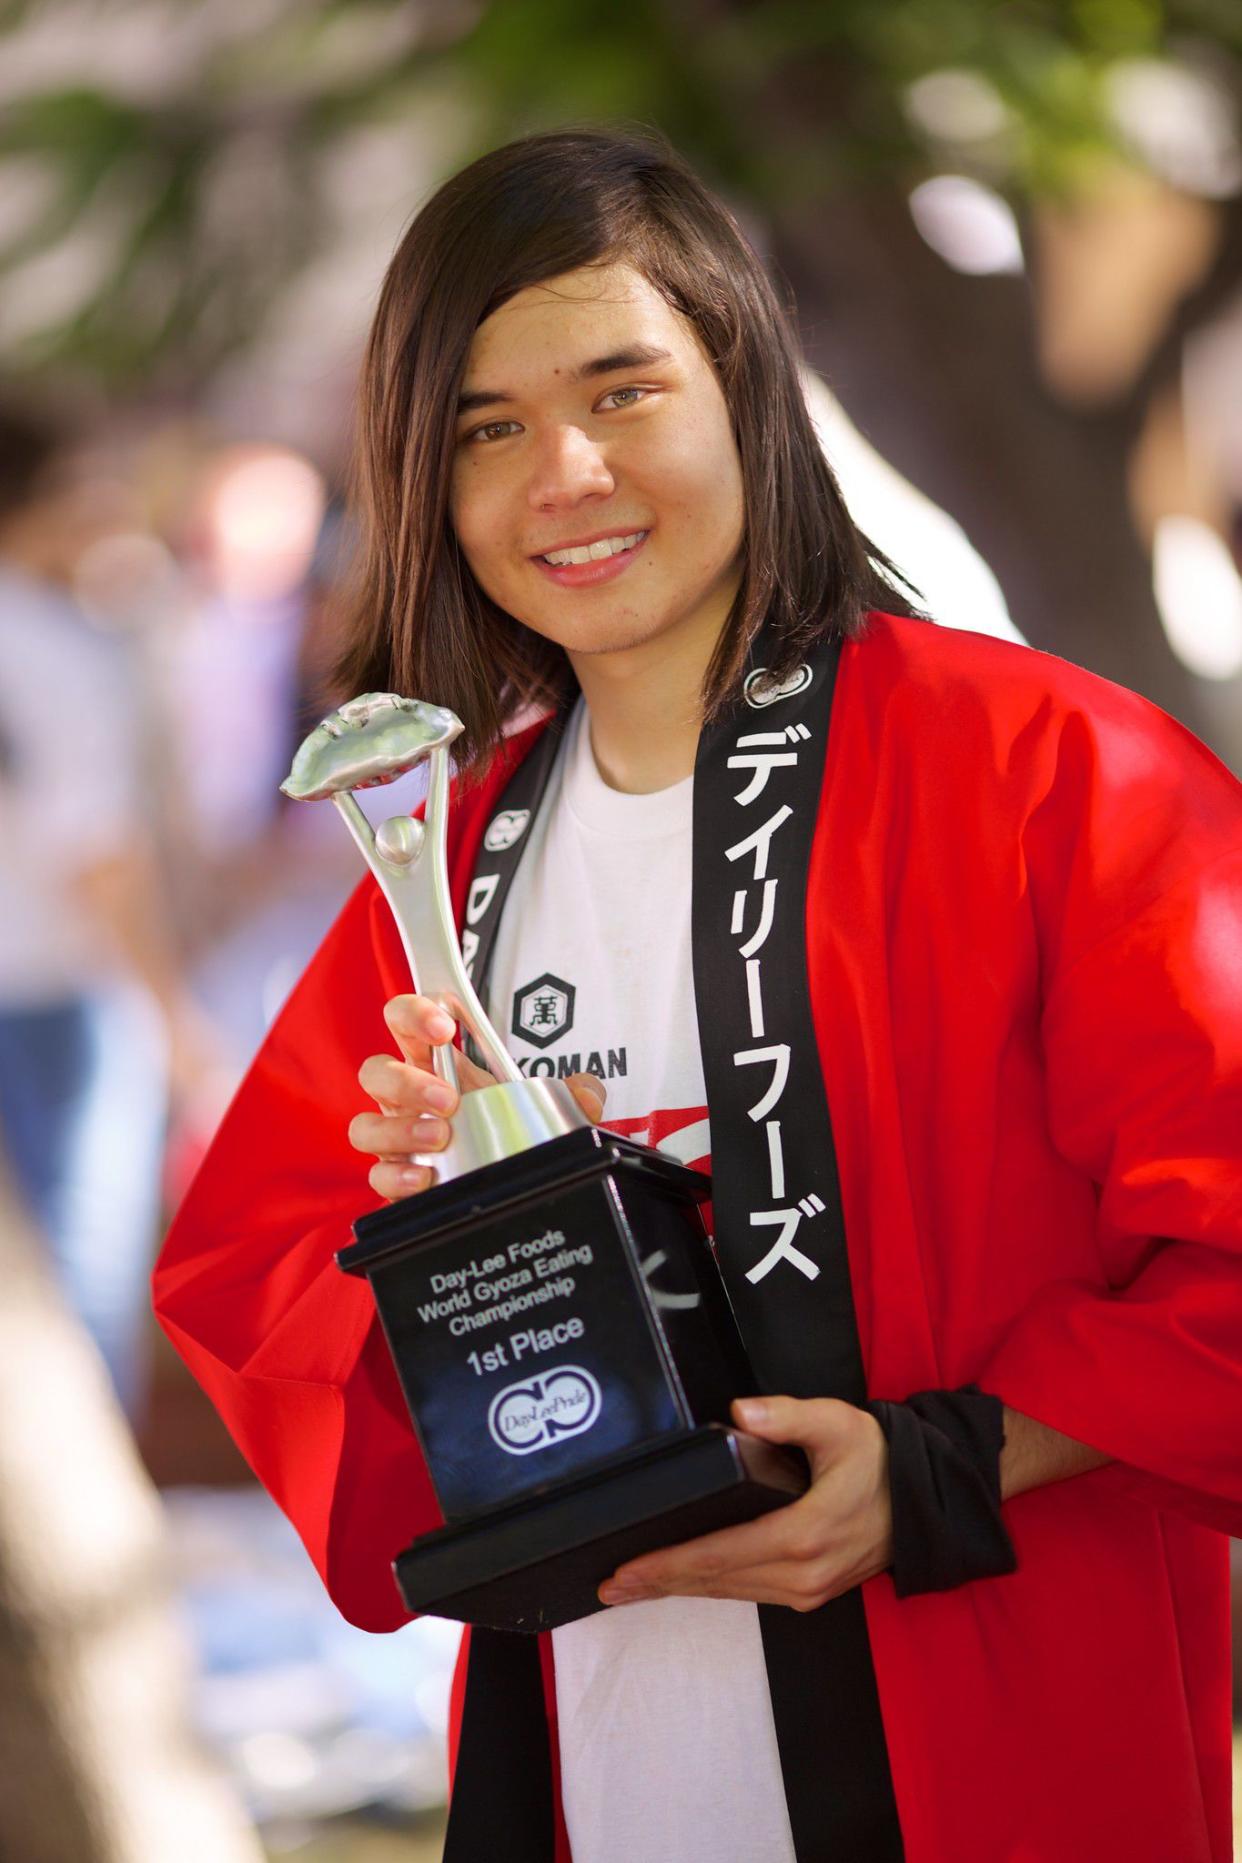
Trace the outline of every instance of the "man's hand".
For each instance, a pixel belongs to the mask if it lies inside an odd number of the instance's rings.
[[[806,1452],[813,1480],[806,1494],[767,1516],[629,1561],[599,1589],[602,1602],[616,1605],[675,1595],[753,1600],[808,1612],[888,1567],[892,1557],[887,1444],[878,1422],[867,1412],[835,1399],[800,1400],[777,1396],[735,1401],[732,1414],[738,1427],[771,1442],[797,1445]]]
[[[358,1113],[348,1126],[348,1141],[355,1149],[376,1159],[368,1180],[374,1192],[392,1202],[424,1190],[436,1181],[436,1167],[414,1162],[416,1155],[426,1156],[446,1148],[451,1136],[451,1120],[459,1104],[459,1095],[433,1072],[432,1050],[451,1041],[456,1024],[433,999],[410,993],[389,999],[383,1014],[402,1056],[389,1054],[367,1057],[358,1073],[360,1088],[373,1099],[379,1111]],[[566,1082],[580,1108],[592,1122],[599,1122],[607,1090],[594,1074],[576,1074]],[[460,1053],[455,1058],[460,1090],[471,1091],[495,1085],[493,1076]]]

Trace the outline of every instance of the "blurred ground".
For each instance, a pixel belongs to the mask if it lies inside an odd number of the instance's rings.
[[[267,1849],[272,1863],[292,1857],[299,1863],[439,1863],[445,1829],[443,1816],[434,1815],[402,1831],[385,1830],[347,1819],[322,1829],[317,1836],[304,1844]],[[1234,1755],[1235,1796],[1234,1857],[1242,1859],[1242,1736],[1235,1738]]]
[[[301,1857],[316,1831],[339,1832],[338,1820],[363,1815],[402,1832],[442,1806],[446,1790],[447,1700],[460,1627],[426,1617],[390,1635],[371,1635],[348,1624],[332,1605],[292,1528],[263,1491],[252,1485],[244,1488],[170,1488],[163,1495],[173,1581],[196,1660],[194,1721],[269,1844]]]
[[[386,1828],[345,1818],[322,1828],[313,1836],[300,1837],[296,1831],[268,1833],[267,1854],[272,1863],[344,1863],[440,1863],[446,1825],[442,1814],[431,1814],[403,1828]]]
[[[445,1828],[443,1816],[434,1815],[403,1831],[387,1831],[346,1819],[322,1830],[313,1840],[292,1848],[268,1848],[272,1863],[293,1856],[297,1863],[439,1863]],[[1234,1856],[1242,1860],[1242,1734],[1234,1742],[1235,1813],[1234,1820]]]

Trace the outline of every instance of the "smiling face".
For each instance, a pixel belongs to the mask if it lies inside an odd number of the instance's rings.
[[[705,665],[737,591],[744,516],[741,466],[721,388],[691,326],[632,266],[619,264],[576,270],[519,292],[479,325],[468,353],[449,508],[453,527],[471,572],[492,601],[532,630],[578,656],[632,652],[655,642],[696,644]]]

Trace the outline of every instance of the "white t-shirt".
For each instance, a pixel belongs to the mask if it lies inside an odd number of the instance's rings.
[[[655,794],[629,795],[607,788],[597,771],[582,703],[573,716],[498,928],[488,1010],[524,1073],[599,1072],[608,1086],[604,1124],[707,1169],[710,1146],[691,963],[689,870],[693,777]],[[564,1810],[575,1863],[793,1863],[794,1857],[756,1608],[750,1603],[701,1599],[664,1599],[606,1610],[553,1632]]]

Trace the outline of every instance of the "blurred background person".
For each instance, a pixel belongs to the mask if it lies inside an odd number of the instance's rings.
[[[175,1201],[296,967],[309,924],[326,924],[339,899],[342,859],[317,862],[307,842],[316,825],[294,823],[278,791],[299,729],[313,701],[306,692],[307,629],[313,606],[311,573],[324,516],[325,488],[321,474],[302,453],[268,443],[223,443],[214,436],[188,436],[173,497],[147,497],[159,535],[162,598],[151,604],[138,643],[162,778],[155,791],[153,823],[178,951],[197,1006],[212,1028],[217,1066],[175,1096],[164,1189]],[[162,451],[157,443],[135,469],[144,485]]]
[[[0,414],[0,962],[0,1131],[18,1192],[48,1244],[65,1294],[98,1345],[123,1405],[132,1415],[141,1392],[147,1335],[145,1282],[155,1234],[171,1047],[180,1043],[179,1065],[190,1068],[197,1042],[166,934],[166,917],[143,815],[141,733],[123,658],[116,644],[89,626],[69,591],[73,563],[94,523],[64,445],[48,423],[11,410]]]

